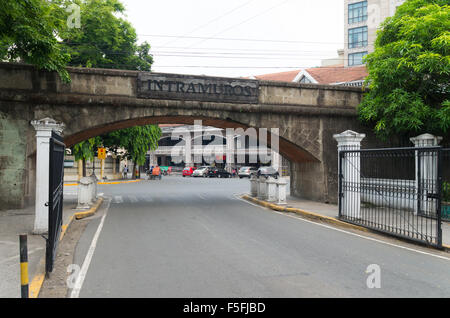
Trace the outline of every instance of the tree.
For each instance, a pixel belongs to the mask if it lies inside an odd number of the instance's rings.
[[[369,74],[365,84],[369,89],[359,107],[359,115],[361,120],[374,126],[375,134],[384,139],[393,135],[402,135],[409,136],[427,132],[440,135],[448,134],[450,127],[449,77],[450,73],[450,9],[448,0],[408,0],[398,8],[396,14],[382,23],[381,29],[377,34],[374,52],[366,56],[365,60]]]
[[[95,148],[101,145],[102,145],[103,141],[100,137],[95,137],[87,140],[74,145],[72,152],[74,156],[76,161],[82,160],[83,170],[83,177],[87,176],[86,169],[86,161],[89,160],[93,161],[95,156]]]
[[[137,44],[137,37],[136,32],[132,25],[127,21],[120,17],[125,11],[123,4],[117,0],[86,0],[84,1],[79,1],[81,17],[80,28],[66,28],[62,35],[63,39],[62,43],[66,51],[71,57],[69,65],[80,67],[92,67],[137,70],[150,71],[153,58],[149,53],[150,45],[146,42],[140,45]]]
[[[133,178],[136,178],[136,164],[140,166],[145,164],[147,150],[155,150],[158,146],[158,142],[161,136],[161,129],[155,125],[147,125],[145,126],[137,126],[115,131],[101,137],[104,146],[113,151],[117,151],[120,147],[126,150],[124,157],[133,161]]]
[[[65,20],[61,19],[62,11],[60,6],[56,3],[52,1],[38,0],[3,0],[1,3],[0,18],[0,60],[13,62],[20,61],[36,65],[38,68],[50,71],[57,71],[63,80],[67,82],[70,80],[68,72],[65,68],[70,56],[61,49],[61,45],[56,38],[59,36],[59,30],[63,29]]]

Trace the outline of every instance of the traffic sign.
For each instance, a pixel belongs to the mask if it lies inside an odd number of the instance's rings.
[[[106,159],[106,149],[104,148],[98,148],[98,159]]]

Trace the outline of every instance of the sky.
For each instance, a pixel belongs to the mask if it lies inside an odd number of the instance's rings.
[[[344,0],[169,0],[161,1],[139,0],[121,0],[126,8],[126,19],[132,23],[138,35],[138,42],[148,41],[152,48],[151,53],[154,57],[152,71],[156,72],[233,77],[242,77],[286,71],[307,67],[320,66],[322,59],[337,57],[337,49],[342,49],[344,40]]]

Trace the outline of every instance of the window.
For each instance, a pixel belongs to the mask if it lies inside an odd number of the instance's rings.
[[[367,26],[362,26],[364,27],[361,27],[349,29],[349,39],[348,48],[353,48],[364,47],[368,45],[368,30]]]
[[[368,52],[360,52],[356,53],[353,53],[348,55],[348,64],[349,66],[362,65],[363,63],[363,61],[362,60],[365,55],[367,55]]]
[[[363,2],[353,3],[348,5],[348,23],[351,24],[359,22],[366,21],[368,17],[367,12],[367,1],[361,1]]]

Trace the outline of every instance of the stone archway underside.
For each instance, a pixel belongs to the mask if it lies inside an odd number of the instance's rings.
[[[194,124],[194,120],[201,120],[204,127],[205,126],[211,126],[225,129],[228,128],[242,128],[244,129],[251,128],[250,126],[229,120],[217,119],[198,116],[157,116],[153,117],[148,117],[125,120],[103,125],[96,126],[70,135],[66,135],[64,139],[67,147],[70,147],[77,143],[90,138],[113,131],[136,126],[152,124],[183,124],[190,125]],[[279,138],[279,153],[284,157],[293,162],[317,162],[320,161],[311,154],[303,149],[282,137]],[[258,129],[258,127],[252,127],[253,128]],[[270,134],[270,129],[267,133]]]

